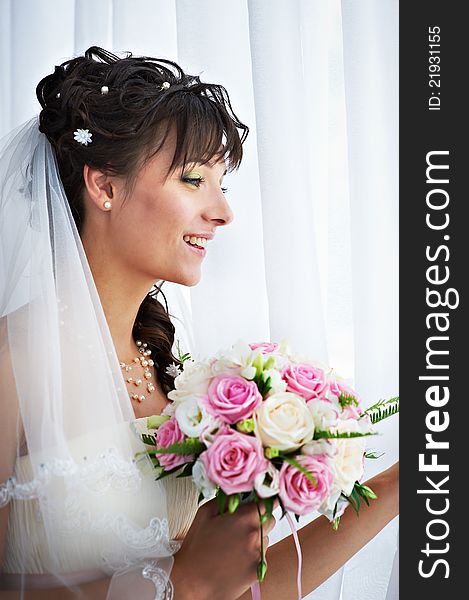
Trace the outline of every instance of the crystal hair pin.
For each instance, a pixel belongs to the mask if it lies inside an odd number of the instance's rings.
[[[178,365],[177,365],[173,362],[172,364],[167,366],[165,370],[166,374],[174,378],[181,374],[181,371]]]
[[[161,90],[164,90],[169,88],[170,87],[170,83],[167,81],[166,81],[161,84]]]
[[[92,134],[88,129],[77,129],[74,133],[74,139],[81,144],[86,146],[93,141],[91,140]]]

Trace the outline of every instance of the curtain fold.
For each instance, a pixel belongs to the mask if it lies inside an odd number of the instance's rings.
[[[237,116],[250,127],[242,168],[225,179],[235,219],[229,228],[220,228],[204,262],[202,282],[186,292],[193,319],[193,339],[199,357],[208,355],[240,338],[256,341],[288,339],[296,350],[326,362],[353,380],[367,405],[398,392],[398,0],[174,0],[60,0],[0,0],[0,136],[39,111],[34,86],[52,67],[95,44],[114,50],[176,59],[185,70],[226,86]],[[397,567],[393,567],[398,523],[396,519],[338,572],[307,598],[314,600],[396,600]],[[368,467],[368,476],[389,466],[398,457],[398,423],[396,417],[379,425],[383,435],[373,439],[373,448],[387,453]],[[280,521],[270,539],[281,539],[289,529]],[[312,519],[301,518],[300,527]]]

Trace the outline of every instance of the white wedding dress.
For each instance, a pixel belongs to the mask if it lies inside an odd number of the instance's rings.
[[[44,524],[39,517],[37,493],[40,494],[41,482],[33,479],[29,454],[23,454],[17,459],[15,469],[16,489],[22,490],[23,498],[11,498],[2,584],[4,588],[16,588],[21,574],[26,573],[26,588],[48,588],[51,583],[48,572],[63,573],[63,581],[68,585],[80,584],[99,578],[158,554],[161,539],[168,525],[170,538],[174,551],[178,549],[194,518],[198,507],[198,493],[190,477],[178,478],[173,473],[156,483],[155,473],[147,460],[136,459],[140,478],[119,459],[117,449],[121,441],[135,445],[136,451],[142,447],[137,444],[141,433],[146,431],[146,417],[94,435],[101,448],[103,439],[108,441],[107,451],[90,457],[93,440],[88,435],[74,439],[70,449],[75,463],[81,465],[73,478],[73,489],[64,489],[61,503],[50,508],[54,519],[61,523],[59,546],[60,565],[52,565]],[[160,484],[165,486],[168,517],[168,524],[153,516],[159,513],[158,504],[165,496],[159,490]],[[68,465],[58,460],[56,465],[45,465],[45,478],[49,477],[51,470],[55,476]],[[82,485],[87,487],[87,494],[81,494]],[[62,481],[58,476],[57,485]]]
[[[136,419],[94,278],[60,178],[55,153],[34,116],[0,140],[0,415],[2,422],[0,441],[0,509],[8,505],[8,522],[0,580],[0,590],[58,587],[90,582],[108,575],[111,579],[107,600],[156,597],[169,598],[171,586],[166,586],[174,557],[197,512],[198,493],[190,478],[167,477],[158,482],[138,432],[145,429],[146,419]],[[143,580],[142,588],[153,587],[152,593],[139,594],[132,586]],[[184,317],[174,304],[170,314]],[[27,445],[20,440],[19,430],[23,430]],[[122,592],[122,582],[131,584]]]

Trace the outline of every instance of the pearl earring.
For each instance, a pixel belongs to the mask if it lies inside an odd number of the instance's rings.
[[[103,204],[103,208],[106,210],[110,210],[112,206],[112,203],[109,201],[105,201]]]

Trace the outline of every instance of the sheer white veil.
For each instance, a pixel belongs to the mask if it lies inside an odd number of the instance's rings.
[[[71,213],[59,175],[54,152],[47,138],[38,130],[39,120],[34,117],[11,132],[0,141],[0,412],[2,422],[0,442],[0,507],[21,502],[33,502],[36,521],[43,530],[42,547],[37,549],[27,530],[8,532],[4,566],[15,560],[14,574],[21,575],[22,589],[28,588],[28,576],[36,574],[35,553],[40,551],[49,576],[56,580],[55,585],[69,585],[60,560],[65,548],[85,546],[98,533],[114,551],[111,556],[103,552],[101,570],[112,579],[107,598],[169,598],[172,594],[169,576],[178,543],[169,539],[165,485],[151,478],[151,489],[142,485],[143,473],[152,466],[143,454],[144,446],[136,435],[127,435],[129,424],[135,417],[106,320],[82,244]],[[181,317],[174,324],[185,349],[191,351],[190,315],[183,290],[175,284],[164,285],[171,313]],[[153,519],[145,525],[126,521],[125,507],[129,502],[140,501],[146,493],[150,495]],[[21,479],[16,465],[29,456],[29,477]]]

